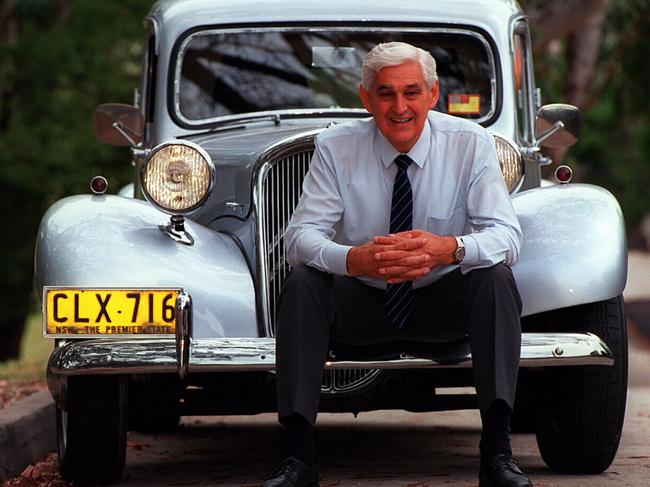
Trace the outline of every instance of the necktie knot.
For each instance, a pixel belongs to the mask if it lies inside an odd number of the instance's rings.
[[[409,166],[413,161],[408,155],[404,154],[401,154],[396,157],[394,161],[400,170],[406,171],[407,170]]]

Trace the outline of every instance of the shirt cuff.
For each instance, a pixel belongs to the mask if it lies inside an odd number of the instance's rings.
[[[465,257],[461,263],[461,267],[463,264],[470,265],[474,265],[479,263],[479,247],[478,243],[474,237],[470,235],[466,235],[461,237],[462,238],[466,253]]]
[[[353,247],[351,246],[343,245],[332,242],[323,250],[323,259],[332,274],[345,276],[347,274],[347,257],[348,253]]]

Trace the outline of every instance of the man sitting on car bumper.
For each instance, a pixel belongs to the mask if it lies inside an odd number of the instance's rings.
[[[476,123],[430,111],[437,103],[439,92],[435,62],[429,53],[407,44],[394,42],[376,46],[364,60],[360,97],[373,118],[340,125],[320,133],[301,199],[285,235],[289,261],[294,266],[280,297],[277,318],[277,371],[279,419],[288,432],[288,456],[262,487],[318,485],[313,432],[317,414],[323,368],[330,338],[353,346],[402,339],[439,343],[468,335],[472,353],[474,378],[482,421],[480,486],[532,486],[511,458],[509,426],[516,386],[521,342],[520,320],[521,302],[510,267],[516,262],[522,237],[499,166],[492,136]]]

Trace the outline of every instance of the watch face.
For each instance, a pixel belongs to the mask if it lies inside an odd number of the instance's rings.
[[[455,257],[456,263],[460,263],[464,258],[466,254],[465,248],[463,247],[458,247],[455,252]]]

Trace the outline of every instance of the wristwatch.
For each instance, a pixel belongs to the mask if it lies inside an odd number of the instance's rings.
[[[461,237],[455,236],[454,239],[455,237],[457,243],[457,247],[454,253],[455,264],[458,264],[462,262],[466,255],[466,250],[463,242]]]

